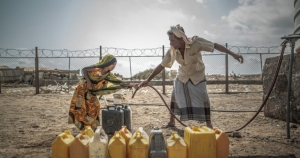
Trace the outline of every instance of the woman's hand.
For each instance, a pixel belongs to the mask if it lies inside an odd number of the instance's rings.
[[[146,80],[142,82],[136,87],[140,88],[141,87],[145,87],[149,85],[149,81]]]
[[[126,84],[121,86],[130,87],[130,88],[133,87],[136,89],[138,88],[138,84]]]

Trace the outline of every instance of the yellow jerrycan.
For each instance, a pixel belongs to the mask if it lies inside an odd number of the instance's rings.
[[[98,126],[96,130],[95,131],[94,136],[90,139],[89,146],[89,158],[108,158],[108,137],[104,131],[101,127],[102,126]]]
[[[183,139],[183,138],[180,137],[176,131],[173,131],[171,136],[166,140],[167,148],[167,152],[168,158],[186,158],[187,156],[187,148],[186,144]]]
[[[187,126],[184,130],[184,139],[187,146],[187,157],[190,158],[216,158],[216,138],[214,130],[204,126],[201,128],[198,126],[193,126],[192,128],[188,127]]]
[[[226,134],[226,133],[221,130],[217,128],[214,128],[215,133],[216,137],[216,152],[217,158],[228,158],[229,156],[229,139]]]
[[[72,143],[69,148],[70,150],[70,158],[89,158],[89,145],[90,137],[83,131],[81,131],[75,138],[75,139]]]
[[[126,151],[129,153],[129,158],[148,158],[149,146],[149,139],[148,139],[144,136],[140,130],[138,130],[132,135],[134,136],[130,139],[128,149],[130,150]]]
[[[114,135],[109,141],[108,149],[109,153],[109,158],[126,158],[126,142],[124,138],[120,135],[119,131],[115,131]]]
[[[85,126],[85,129],[84,130],[87,135],[91,138],[94,136],[94,132],[92,128],[90,127],[92,126]]]
[[[125,139],[126,145],[126,158],[130,157],[129,156],[129,153],[127,152],[128,150],[129,141],[132,137],[132,133],[128,130],[126,126],[122,126],[122,127],[119,132],[121,136]]]
[[[70,144],[74,141],[74,137],[72,136],[70,131],[68,130],[66,130],[66,131],[58,135],[54,141],[53,140],[52,147],[52,158],[69,158],[70,154],[69,149]]]

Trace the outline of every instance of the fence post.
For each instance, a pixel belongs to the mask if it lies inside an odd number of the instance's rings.
[[[70,81],[71,77],[70,70],[70,56],[69,59],[69,66],[68,77],[69,75],[68,80],[68,92],[69,94]]]
[[[0,81],[0,95],[1,93],[1,89],[2,79],[2,75],[0,78],[1,78]]]
[[[100,56],[99,60],[103,59],[102,58],[102,46],[100,44]]]
[[[226,78],[225,82],[226,86],[225,84],[226,87],[225,90],[226,88],[226,92],[227,94],[229,90],[228,89],[228,81],[229,83],[228,78],[228,54],[225,54],[225,63],[226,67],[225,65],[226,69],[225,71],[226,75],[225,73]],[[228,45],[226,42],[226,47],[228,50]]]
[[[262,75],[263,67],[262,58],[262,54],[260,52],[260,57],[261,69],[261,78],[262,80]]]
[[[163,88],[162,86],[163,90],[163,94],[166,94],[165,89],[165,69],[164,67],[162,74],[162,80]],[[162,49],[163,54],[162,59],[163,59],[165,55],[164,52],[164,46],[163,44]]]
[[[131,61],[131,57],[129,57],[130,70],[130,79],[132,83],[132,74]]]
[[[39,94],[39,67],[38,64],[39,66],[38,57],[38,47],[35,47],[35,82],[36,90],[36,94]]]

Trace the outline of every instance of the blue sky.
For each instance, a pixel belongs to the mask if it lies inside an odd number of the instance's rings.
[[[293,33],[294,25],[293,20],[294,8],[293,4],[294,0],[231,0],[227,1],[221,0],[128,0],[111,0],[107,1],[101,0],[0,0],[0,48],[33,48],[37,46],[42,49],[60,49],[77,50],[97,48],[101,45],[104,47],[112,47],[132,49],[135,48],[152,48],[161,47],[162,45],[169,46],[169,42],[166,33],[171,25],[181,24],[185,29],[187,36],[197,35],[217,43],[242,46],[268,46],[279,45],[281,41],[280,37]]]

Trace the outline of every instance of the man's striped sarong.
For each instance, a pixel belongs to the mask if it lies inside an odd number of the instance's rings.
[[[180,120],[182,121],[193,120],[197,120],[201,122],[211,121],[210,120],[210,103],[206,88],[206,84],[205,80],[195,85],[189,80],[186,84],[183,83],[176,78],[174,82],[172,94],[171,102],[175,102],[174,112],[176,115],[180,115]]]

